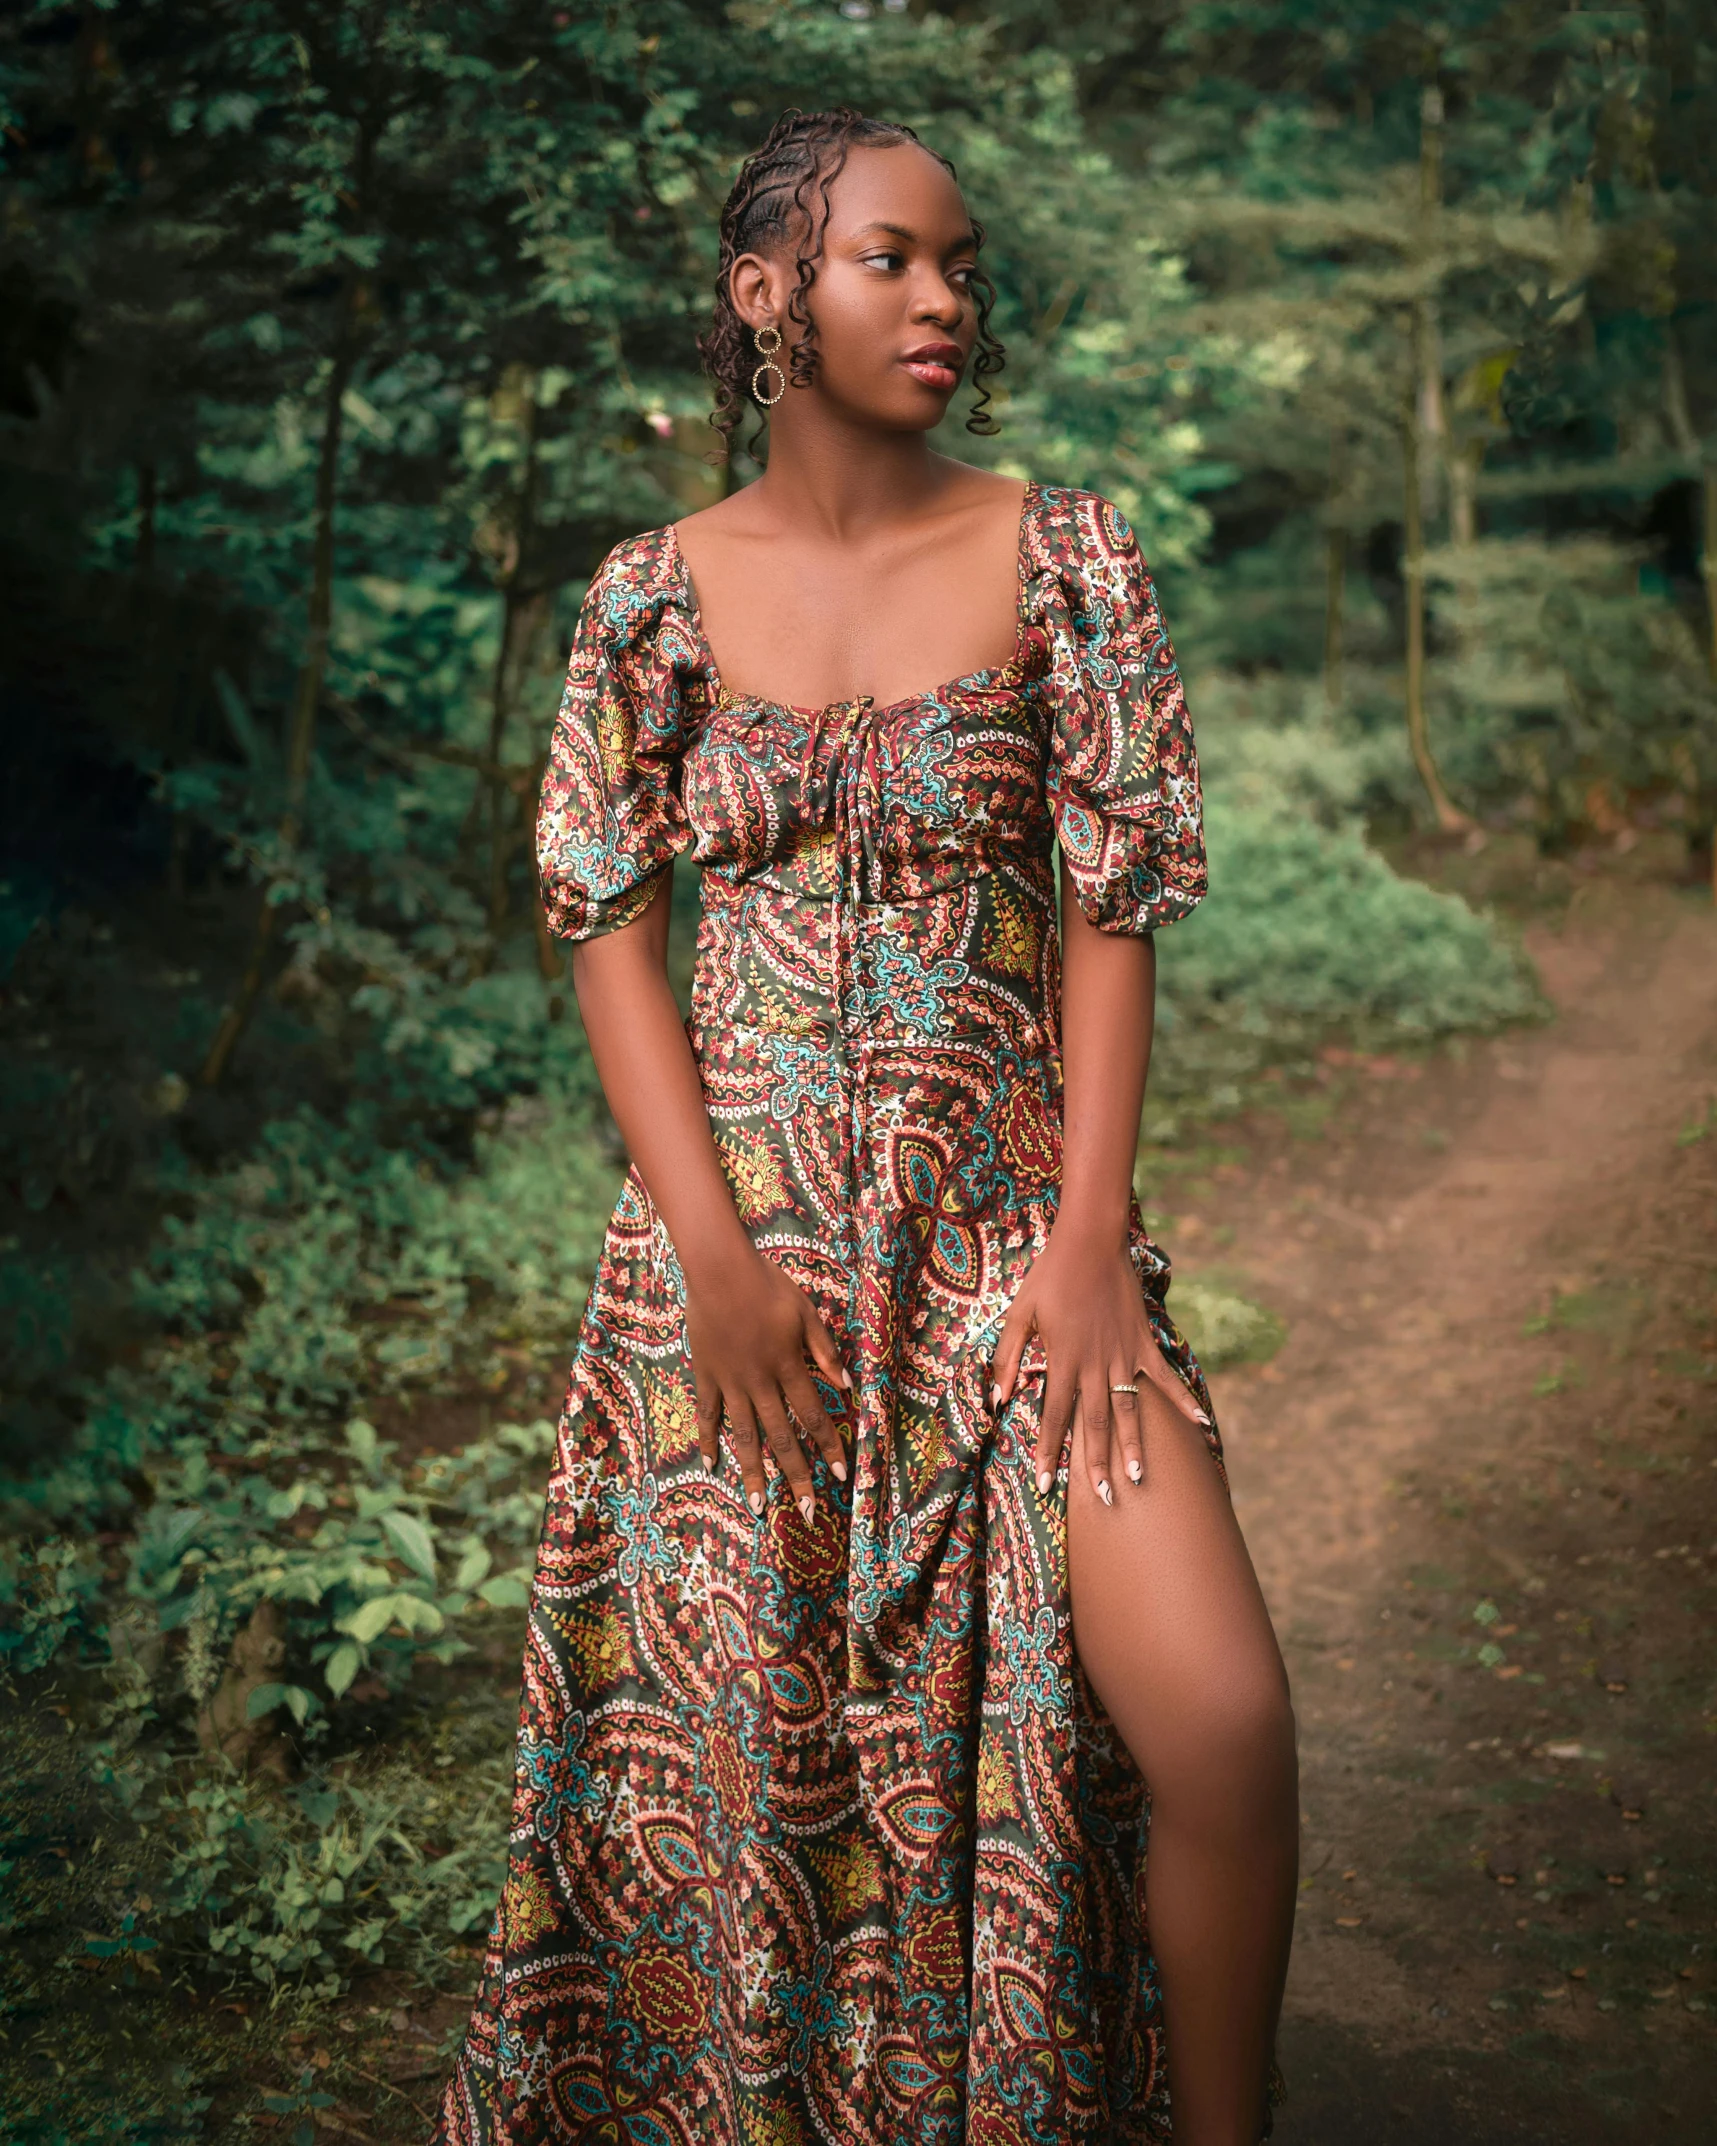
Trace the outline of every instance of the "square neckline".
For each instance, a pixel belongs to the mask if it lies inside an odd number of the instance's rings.
[[[792,716],[817,717],[846,707],[868,707],[876,717],[943,698],[1023,670],[1027,652],[1027,601],[1031,519],[1041,488],[1036,480],[1026,479],[1022,496],[1015,547],[1015,645],[1012,655],[1000,663],[977,667],[955,678],[917,690],[878,707],[869,694],[817,705],[790,703],[761,694],[731,690],[724,684],[705,629],[699,598],[678,535],[677,522],[665,524],[683,604],[712,692],[712,707],[748,706]]]

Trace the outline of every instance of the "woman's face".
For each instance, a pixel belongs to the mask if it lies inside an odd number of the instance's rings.
[[[849,420],[894,430],[928,430],[939,422],[965,370],[977,332],[970,281],[977,259],[976,241],[959,190],[943,166],[926,151],[910,145],[854,148],[830,189],[828,222],[807,303],[816,326],[815,395]],[[791,248],[776,255],[744,255],[733,266],[733,296],[742,317],[752,328],[777,324],[789,343],[775,360],[785,370],[796,328],[786,309],[797,279]],[[772,414],[778,420],[804,395],[794,390]]]

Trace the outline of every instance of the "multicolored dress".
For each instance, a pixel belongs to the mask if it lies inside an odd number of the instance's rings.
[[[1045,1500],[1032,1477],[1044,1358],[1034,1342],[1015,1400],[993,1413],[986,1374],[1006,1311],[1055,1216],[1061,1167],[1056,842],[1083,910],[1101,930],[1140,935],[1187,914],[1205,891],[1197,765],[1176,663],[1134,535],[1114,505],[1086,491],[1030,485],[1022,505],[1014,659],[886,707],[864,699],[808,710],[722,689],[672,528],[619,544],[586,596],[541,799],[539,864],[553,925],[576,941],[637,919],[680,854],[703,866],[703,906],[689,1032],[734,1201],[758,1248],[807,1292],[843,1350],[851,1479],[843,1486],[813,1457],[818,1504],[808,1525],[777,1475],[756,1517],[730,1457],[714,1477],[700,1463],[676,1253],[636,1171],[616,1206],[576,1348],[530,1607],[509,1867],[473,2017],[436,2135],[459,2146],[585,2141],[644,2146],[1115,2146],[1169,2136],[1160,2006],[1143,1920],[1147,1790],[1081,1673],[1071,1642],[1063,1475]],[[1133,1211],[1131,1253],[1161,1345],[1209,1411],[1200,1371],[1163,1310],[1169,1269]]]

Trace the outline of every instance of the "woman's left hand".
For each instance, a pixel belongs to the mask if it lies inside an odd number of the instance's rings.
[[[1025,1342],[1034,1331],[1045,1347],[1047,1370],[1035,1464],[1038,1493],[1047,1494],[1077,1413],[1083,1432],[1084,1462],[1096,1494],[1107,1506],[1114,1503],[1114,1468],[1117,1462],[1134,1485],[1144,1482],[1141,1396],[1123,1389],[1148,1381],[1185,1417],[1203,1427],[1209,1420],[1190,1391],[1164,1358],[1151,1327],[1137,1273],[1124,1246],[1100,1245],[1087,1237],[1064,1236],[1058,1225],[1028,1272],[1005,1321],[993,1364],[992,1405],[999,1408],[1013,1396]]]

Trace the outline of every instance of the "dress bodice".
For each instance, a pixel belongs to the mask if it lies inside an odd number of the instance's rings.
[[[643,911],[663,868],[685,853],[733,888],[758,880],[813,902],[888,908],[944,894],[1005,868],[1038,885],[1057,837],[1085,911],[1101,929],[1142,932],[1187,913],[1205,887],[1196,760],[1177,667],[1143,559],[1120,511],[1094,494],[1031,484],[1024,498],[1018,552],[1018,638],[1013,659],[880,708],[867,698],[810,710],[722,689],[675,533],[669,525],[616,546],[592,581],[583,609],[545,779],[538,839],[544,891],[554,928],[574,940],[621,927]]]

